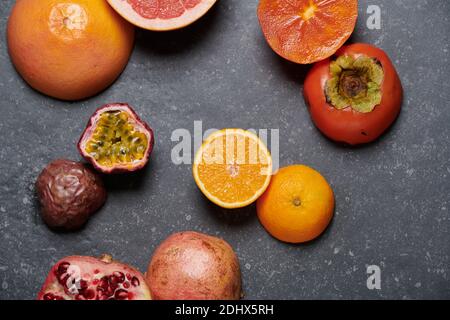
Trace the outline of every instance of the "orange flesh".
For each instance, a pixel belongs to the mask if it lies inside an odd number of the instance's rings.
[[[184,14],[184,12],[193,8],[199,4],[202,0],[126,0],[138,14],[143,17],[149,19],[171,19],[176,18]]]
[[[268,178],[267,173],[270,173],[269,165],[270,165],[269,155],[258,146],[258,142],[248,137],[241,135],[232,134],[230,135],[217,137],[203,149],[201,160],[198,165],[198,176],[204,187],[211,195],[226,203],[233,203],[244,202],[253,197],[265,185]]]
[[[294,62],[307,64],[322,60],[334,54],[350,36],[354,29],[357,17],[357,0],[261,0],[258,9],[258,15],[263,32],[272,49],[285,58]]]

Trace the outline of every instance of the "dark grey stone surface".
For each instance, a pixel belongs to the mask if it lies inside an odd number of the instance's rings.
[[[104,92],[89,100],[72,103],[57,101],[33,91],[16,73],[8,58],[5,34],[7,18],[14,1],[4,0],[0,10],[0,299],[34,299],[51,265],[62,257],[73,254],[98,255],[105,252],[144,271],[155,247],[172,232],[191,229],[223,237],[233,245],[240,259],[246,299],[359,298],[433,299],[450,298],[450,215],[449,79],[450,1],[424,0],[360,1],[360,19],[352,40],[372,43],[386,50],[397,67],[404,86],[405,96],[402,113],[392,129],[377,142],[366,147],[354,149],[339,146],[327,140],[313,127],[301,94],[302,82],[308,68],[286,62],[271,51],[262,36],[255,13],[257,1],[221,0],[209,14],[193,26],[177,32],[157,33],[138,31],[135,49],[128,67],[116,83]],[[336,196],[336,211],[334,220],[324,235],[314,242],[303,245],[288,245],[272,239],[258,223],[254,206],[234,212],[224,211],[205,200],[195,186],[189,165],[176,166],[171,161],[171,132],[179,127],[193,130],[193,120],[202,120],[204,128],[238,127],[280,129],[280,165],[303,163],[320,170],[333,186]],[[107,178],[109,198],[104,208],[79,232],[64,234],[51,232],[40,219],[34,191],[34,182],[41,169],[54,158],[80,159],[75,145],[89,117],[99,105],[117,101],[130,103],[155,130],[157,139],[151,162],[146,171],[133,175]],[[380,5],[382,9],[382,30],[369,30],[366,26],[368,4]],[[366,286],[366,265],[378,264],[381,269],[381,290],[368,290]]]

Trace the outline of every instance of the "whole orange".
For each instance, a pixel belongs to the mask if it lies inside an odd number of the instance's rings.
[[[134,27],[119,16],[108,4],[106,0],[17,0],[8,21],[7,32],[9,52],[13,63],[18,71],[29,85],[37,90],[50,96],[65,100],[78,100],[94,95],[109,86],[118,77],[125,67],[132,51],[134,40]]]
[[[282,168],[273,176],[268,188],[265,192],[257,201],[257,213],[260,221],[266,230],[274,237],[282,241],[292,243],[300,243],[309,241],[319,236],[326,228],[332,219],[334,211],[334,196],[332,188],[321,174],[312,168],[302,165],[294,165]]]

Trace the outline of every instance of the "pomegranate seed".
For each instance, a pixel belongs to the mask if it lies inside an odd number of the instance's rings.
[[[124,282],[123,285],[124,288],[128,289],[130,287],[130,283],[128,282]]]
[[[92,282],[93,285],[97,285],[99,283],[99,279],[94,279]]]
[[[113,289],[110,287],[108,287],[104,292],[104,294],[108,296],[109,297],[114,295],[114,293],[115,289]]]
[[[133,277],[131,281],[132,285],[135,287],[140,285],[140,282],[138,278],[137,277]]]
[[[115,292],[116,289],[118,289],[119,285],[114,283],[115,284],[111,283],[110,286],[110,288],[109,289],[113,292]]]
[[[83,294],[84,298],[89,299],[87,300],[91,300],[94,299],[96,294],[95,293],[93,290],[89,289],[90,290],[86,290]]]
[[[50,293],[46,293],[43,297],[43,300],[64,300],[64,298],[62,297],[49,292]]]
[[[108,296],[103,294],[99,294],[101,295],[98,295],[98,300],[107,300],[108,298]]]
[[[128,293],[127,291],[123,289],[120,289],[116,291],[114,298],[118,300],[123,300],[128,299]]]
[[[98,274],[100,271],[101,270],[95,269],[94,272],[94,274]]]
[[[69,279],[70,275],[66,274],[62,274],[58,279],[58,282],[65,288],[67,288],[67,280]]]
[[[86,280],[80,280],[80,286],[81,290],[83,290],[87,288],[88,286],[88,284]]]
[[[43,300],[53,300],[54,298],[54,297],[53,293],[47,293],[43,296]]]
[[[115,271],[114,273],[113,271],[113,276],[114,276],[118,283],[122,283],[125,279],[125,275],[121,272],[119,271]]]
[[[98,288],[99,289],[100,289],[104,291],[109,287],[109,285],[107,277],[103,277],[103,279],[102,277],[99,283]]]
[[[111,284],[115,284],[117,283],[117,279],[114,275],[110,275],[108,279],[109,279],[109,283]]]
[[[70,265],[70,263],[66,262],[61,262],[58,267],[55,271],[55,274],[58,276],[63,274],[67,272],[67,270]]]
[[[127,273],[126,276],[127,279],[129,280],[133,279],[132,278],[131,274]]]

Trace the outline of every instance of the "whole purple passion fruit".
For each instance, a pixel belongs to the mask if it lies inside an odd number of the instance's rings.
[[[116,103],[105,105],[98,109],[91,117],[79,141],[78,146],[79,151],[83,157],[87,160],[98,170],[106,174],[137,171],[141,169],[147,164],[154,145],[154,139],[153,130],[143,121],[139,117],[133,109],[127,104]]]
[[[93,171],[81,163],[75,162],[68,160],[61,159],[51,162],[40,174],[36,183],[37,194],[41,205],[41,216],[48,226],[58,229],[72,230],[80,228],[89,219],[90,215],[96,212],[105,203],[107,195],[101,178]]]

